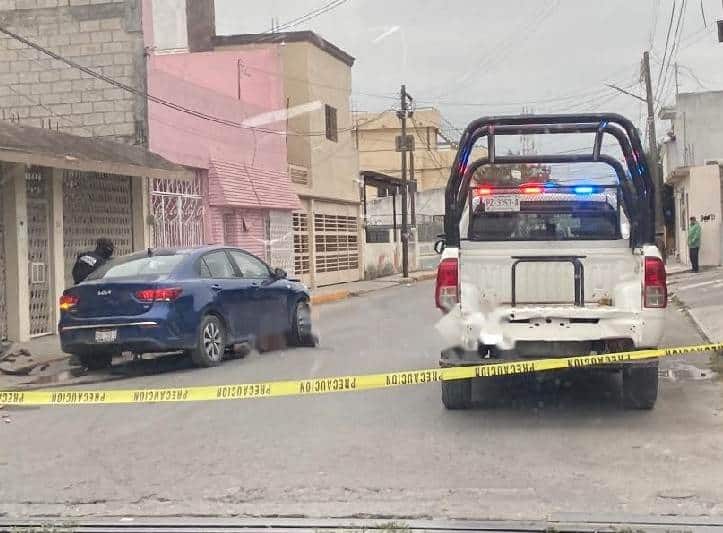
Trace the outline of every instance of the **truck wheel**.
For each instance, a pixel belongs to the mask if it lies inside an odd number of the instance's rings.
[[[656,402],[658,393],[658,362],[653,365],[648,365],[644,366],[636,365],[629,365],[623,368],[623,379],[622,386],[623,406],[627,409],[641,409],[648,410],[653,408]]]
[[[445,408],[451,410],[466,409],[470,407],[471,401],[471,389],[472,379],[462,379],[456,380],[442,381],[441,385],[442,389],[442,402]]]

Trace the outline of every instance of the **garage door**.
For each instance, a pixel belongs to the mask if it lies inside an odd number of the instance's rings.
[[[100,173],[65,171],[63,181],[63,202],[65,279],[67,287],[72,284],[71,271],[78,254],[94,248],[96,240],[102,237],[111,239],[115,247],[115,255],[123,255],[131,252],[133,243],[131,181],[129,177]]]
[[[358,219],[355,214],[329,214],[317,212],[314,215],[314,243],[316,283],[320,285],[351,281],[359,280],[359,266]]]

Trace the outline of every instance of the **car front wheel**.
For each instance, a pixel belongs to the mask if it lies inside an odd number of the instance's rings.
[[[312,347],[316,345],[316,339],[312,331],[311,310],[308,301],[298,301],[293,311],[290,338],[290,344],[297,346],[303,346]]]
[[[196,346],[191,352],[191,359],[196,366],[203,367],[209,367],[218,365],[222,361],[226,346],[225,330],[223,324],[219,318],[213,315],[208,315],[203,318],[200,327]]]

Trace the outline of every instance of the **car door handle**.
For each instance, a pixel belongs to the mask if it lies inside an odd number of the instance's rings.
[[[211,287],[212,290],[217,291],[217,292],[222,290],[222,289],[221,285],[217,284],[212,284]]]

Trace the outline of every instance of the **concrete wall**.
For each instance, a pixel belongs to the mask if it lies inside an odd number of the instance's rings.
[[[673,159],[666,164],[671,168],[683,166],[699,166],[709,159],[719,159],[723,162],[723,91],[711,91],[699,93],[683,93],[679,95],[674,110],[675,118],[671,121],[676,140],[668,144],[670,155]]]
[[[422,191],[418,191],[415,196],[415,208],[417,216],[427,216],[444,215],[444,189],[439,188]],[[391,196],[367,199],[367,223],[372,225],[393,224],[393,200]],[[397,224],[401,224],[401,196],[397,194],[396,201],[396,214]],[[411,201],[408,207],[411,221]]]
[[[693,167],[689,169],[689,175],[680,180],[675,187],[676,217],[676,235],[679,259],[684,264],[689,265],[687,239],[688,217],[695,216],[701,225],[700,265],[705,266],[716,266],[721,264],[721,222],[722,218],[721,207],[721,167],[714,165]]]
[[[388,229],[390,242],[384,243],[364,243],[364,279],[372,279],[400,272],[402,269],[402,248],[400,230],[397,230],[396,241],[394,239],[394,233],[393,229]],[[418,244],[416,238],[416,230],[413,229],[412,232],[415,238],[409,242],[409,267],[410,271],[415,271],[419,269]]]
[[[90,76],[5,36],[0,39],[0,105],[4,120],[14,118],[24,125],[55,128],[81,136],[110,137],[126,142],[143,142],[145,138],[145,99]],[[120,82],[143,89],[145,85],[145,67],[141,29],[139,0],[5,0],[0,3],[0,24],[28,39]]]

